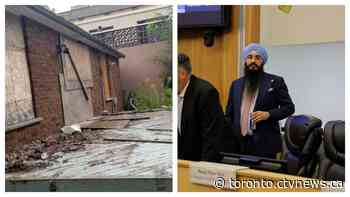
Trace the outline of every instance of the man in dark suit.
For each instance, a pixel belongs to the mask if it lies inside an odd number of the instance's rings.
[[[245,73],[243,77],[233,81],[230,89],[230,93],[226,110],[226,115],[231,119],[233,127],[233,132],[239,133],[240,149],[241,154],[254,155],[263,157],[276,158],[276,154],[282,151],[282,141],[280,131],[279,121],[293,114],[295,109],[286,85],[282,77],[264,72],[264,65],[266,64],[268,57],[266,49],[258,44],[252,43],[243,50],[244,68]]]
[[[189,57],[184,54],[179,54],[178,57],[178,159],[201,161],[219,161],[220,159],[219,153],[222,133],[224,125],[224,114],[219,99],[219,92],[210,83],[191,74],[192,69]]]

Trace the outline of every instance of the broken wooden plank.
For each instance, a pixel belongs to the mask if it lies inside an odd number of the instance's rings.
[[[131,141],[150,142],[156,142],[171,143],[172,141],[172,132],[165,132],[149,131],[144,129],[140,129],[132,128],[133,129],[115,130],[107,130],[102,132],[101,135],[104,139],[104,140],[111,141]]]
[[[141,111],[134,111],[136,110],[128,111],[123,111],[114,113],[110,113],[107,115],[113,115],[128,114],[137,114],[135,113],[140,114],[145,113],[160,112],[171,112],[171,110],[163,108],[158,108],[154,109],[149,109]]]
[[[148,116],[132,115],[126,114],[122,114],[124,115],[110,116],[104,116],[101,120],[107,121],[108,120],[139,120],[150,119],[150,117]]]
[[[134,139],[136,140],[124,139],[120,139],[108,138],[104,138],[105,141],[110,141],[117,142],[115,141],[126,142],[135,142],[150,143],[165,143],[169,144],[170,142],[170,144],[173,142],[169,141],[164,141],[148,140],[138,140]]]
[[[110,113],[110,115],[115,115],[128,114],[135,114],[138,112],[134,111],[122,111],[120,112],[114,113]]]
[[[155,130],[162,131],[172,131],[172,123],[170,118],[170,120],[165,118],[154,118],[149,121],[143,121],[131,122],[131,124],[133,128],[144,128],[148,130],[152,130],[157,131]]]
[[[124,177],[131,178],[172,178],[172,145],[165,143],[151,143],[129,142],[117,142],[119,143],[101,144],[86,144],[86,149],[68,153],[66,153],[51,165],[47,167],[24,172],[10,173],[6,173],[6,180],[29,179],[44,179],[46,178],[52,180],[62,179],[95,178],[120,178]]]
[[[165,128],[147,128],[147,130],[152,131],[167,131],[171,132],[172,130],[173,129]]]
[[[129,120],[125,120],[109,121],[97,120],[99,121],[95,121],[89,124],[81,125],[81,128],[84,129],[121,129],[127,127],[130,121]]]

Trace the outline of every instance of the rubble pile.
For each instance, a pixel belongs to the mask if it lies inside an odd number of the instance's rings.
[[[5,167],[6,173],[10,172],[27,171],[35,168],[46,167],[52,164],[57,158],[62,157],[64,153],[80,150],[85,148],[85,144],[89,144],[98,142],[103,141],[100,137],[97,131],[87,130],[83,132],[75,132],[71,134],[60,133],[55,135],[52,135],[44,139],[34,141],[28,145],[24,145],[11,152],[6,153]]]

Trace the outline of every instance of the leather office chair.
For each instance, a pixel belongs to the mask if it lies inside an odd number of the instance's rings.
[[[316,154],[322,141],[322,121],[315,117],[308,115],[296,115],[288,118],[285,123],[284,132],[284,141],[286,150],[283,157],[284,160],[287,160],[288,164],[288,173],[290,174],[308,177],[312,177],[316,165],[315,160]]]
[[[318,164],[315,172],[313,177],[319,179],[330,181],[345,181],[345,121],[330,121],[325,124],[324,130],[324,135],[322,144],[318,152],[317,156]]]

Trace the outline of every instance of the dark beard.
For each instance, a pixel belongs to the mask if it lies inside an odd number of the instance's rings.
[[[244,82],[247,88],[248,93],[253,94],[256,92],[259,87],[261,80],[263,72],[264,72],[263,67],[261,67],[257,70],[250,70],[245,62],[244,67],[245,65],[244,70],[245,75]],[[255,65],[257,64],[253,63],[251,64],[255,64]]]

